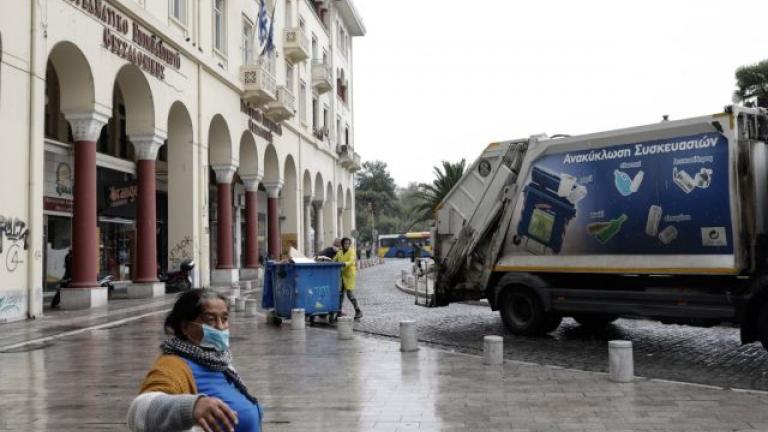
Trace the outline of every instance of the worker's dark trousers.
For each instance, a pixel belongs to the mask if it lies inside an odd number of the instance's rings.
[[[339,305],[339,311],[343,311],[343,300],[345,292],[347,297],[352,304],[356,312],[359,313],[360,311],[357,300],[352,291],[345,289],[343,281],[340,294]]]

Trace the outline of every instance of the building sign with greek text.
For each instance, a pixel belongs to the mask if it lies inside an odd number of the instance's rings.
[[[282,136],[282,127],[281,125],[270,120],[259,110],[241,98],[241,112],[249,116],[248,126],[250,131],[256,135],[264,139],[269,143],[273,143],[273,135]]]
[[[96,18],[104,24],[104,28],[102,36],[104,47],[114,54],[136,65],[146,72],[160,80],[164,80],[166,67],[179,71],[181,63],[181,56],[179,52],[167,46],[162,39],[154,35],[135,21],[130,20],[116,9],[103,0],[68,0],[74,5]]]

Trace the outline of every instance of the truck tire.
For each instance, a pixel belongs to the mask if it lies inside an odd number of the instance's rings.
[[[509,287],[504,290],[501,295],[499,308],[502,321],[509,332],[516,335],[529,336],[534,336],[541,335],[556,328],[555,323],[559,324],[554,316],[545,311],[541,301],[534,291],[524,287]]]
[[[614,315],[602,314],[583,314],[581,315],[574,315],[573,318],[578,322],[580,326],[590,329],[601,329],[614,322],[618,317]]]
[[[764,349],[768,350],[768,300],[761,307],[757,317],[757,328],[759,335],[759,339],[764,348]]]

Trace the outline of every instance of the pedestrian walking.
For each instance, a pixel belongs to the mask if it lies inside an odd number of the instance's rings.
[[[356,256],[355,249],[351,247],[351,239],[347,238],[343,238],[341,242],[341,250],[338,251],[335,257],[335,261],[344,263],[345,265],[341,272],[341,277],[342,283],[339,304],[339,315],[343,315],[342,312],[343,299],[345,295],[352,304],[355,310],[355,314],[354,319],[358,320],[363,317],[363,313],[359,307],[358,302],[353,292],[355,288],[356,272],[355,258]]]
[[[161,346],[161,353],[147,374],[141,386],[140,393],[130,405],[127,421],[130,431],[182,431],[196,426],[207,432],[261,432],[262,410],[256,398],[251,394],[235,369],[229,345],[229,312],[226,298],[211,289],[192,289],[179,296],[165,322],[165,330],[170,336]]]

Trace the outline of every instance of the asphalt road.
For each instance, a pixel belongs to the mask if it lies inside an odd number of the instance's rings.
[[[402,269],[410,268],[410,261],[393,259],[381,265],[359,270],[357,295],[365,316],[356,326],[355,330],[388,338],[398,337],[399,321],[406,319],[416,319],[419,337],[423,342],[462,352],[479,353],[482,349],[483,335],[503,335],[505,339],[505,355],[507,359],[595,371],[608,371],[607,342],[614,339],[624,339],[633,341],[636,375],[641,376],[734,388],[768,390],[768,354],[759,343],[741,346],[737,329],[729,327],[702,328],[677,325],[664,325],[654,321],[621,319],[598,333],[585,331],[573,320],[566,317],[560,327],[545,337],[532,338],[509,335],[505,330],[498,313],[487,307],[462,304],[454,304],[448,307],[428,309],[414,304],[413,297],[397,290],[394,285]]]

